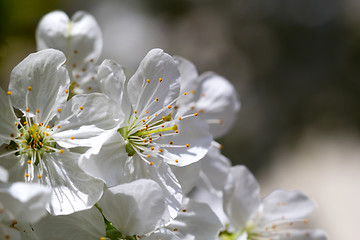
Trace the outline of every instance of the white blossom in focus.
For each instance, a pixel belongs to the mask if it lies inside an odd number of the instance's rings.
[[[212,139],[207,126],[196,114],[180,115],[174,110],[177,100],[188,96],[180,93],[180,75],[176,64],[172,57],[159,49],[154,49],[147,54],[133,76],[127,80],[121,67],[113,61],[105,60],[99,69],[99,77],[101,90],[112,100],[112,112],[118,123],[118,127],[107,134],[107,138],[104,142],[99,143],[100,149],[92,148],[80,161],[80,166],[87,172],[93,176],[103,180],[109,187],[143,178],[151,179],[157,182],[165,192],[168,204],[171,209],[171,216],[176,215],[181,203],[182,194],[180,186],[168,165],[186,166],[199,160],[206,154]]]
[[[98,66],[96,65],[101,56],[103,44],[101,29],[93,16],[88,13],[83,11],[79,11],[74,14],[71,19],[62,11],[54,11],[45,15],[38,24],[36,31],[36,37],[37,49],[40,50],[52,48],[62,51],[67,58],[66,65],[71,73],[71,77],[70,96],[77,94],[95,92],[99,92],[99,86],[96,78],[96,74]]]
[[[63,65],[65,61],[65,55],[58,50],[48,49],[29,55],[12,70],[8,93],[0,89],[0,144],[3,144],[0,150],[0,165],[4,166],[9,172],[9,180],[13,182],[20,181],[34,183],[36,182],[49,187],[53,192],[52,199],[48,209],[52,214],[68,214],[72,212],[88,208],[97,202],[101,196],[104,183],[91,177],[79,168],[78,163],[81,154],[69,150],[70,148],[91,147],[96,144],[98,136],[106,129],[114,128],[114,122],[108,115],[108,99],[104,95],[96,93],[85,95],[77,95],[67,102],[70,83],[67,71]]]

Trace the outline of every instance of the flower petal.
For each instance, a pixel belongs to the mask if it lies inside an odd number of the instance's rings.
[[[199,174],[201,167],[201,161],[203,160],[201,160],[185,166],[180,167],[172,165],[170,165],[171,170],[172,170],[179,182],[182,188],[183,193],[184,195],[190,192],[195,185],[199,179]]]
[[[105,237],[106,233],[105,231],[106,227],[102,216],[100,212],[97,208],[93,207],[89,209],[77,212],[69,215],[65,215],[55,216],[49,215],[42,219],[37,223],[33,227],[37,236],[39,237],[39,240],[45,240],[50,239],[54,240],[73,239],[79,240],[100,239],[101,237]]]
[[[45,122],[52,119],[56,114],[58,109],[64,105],[67,99],[67,94],[65,91],[69,86],[70,82],[67,70],[62,66],[65,62],[65,57],[63,53],[57,50],[52,49],[48,49],[31,54],[16,66],[12,71],[9,85],[9,89],[12,93],[11,97],[13,105],[25,113],[27,108],[29,108],[29,114],[35,115],[36,114],[38,122]],[[39,109],[39,113],[35,112]],[[31,86],[31,92],[29,89]]]
[[[168,164],[179,166],[185,166],[195,162],[201,159],[207,153],[211,143],[212,137],[208,130],[208,126],[202,121],[196,117],[187,117],[189,118],[175,121],[178,128],[179,133],[177,134],[166,137],[167,136],[162,137],[157,140],[157,143],[161,144],[168,145],[170,141],[173,142],[173,146],[164,147],[164,151],[163,153]],[[177,147],[180,145],[181,147]]]
[[[279,237],[275,239],[284,240],[325,240],[327,239],[326,234],[321,230],[317,229],[315,230],[291,230],[281,233]]]
[[[231,222],[231,223],[236,230],[242,229],[248,221],[252,219],[256,213],[259,207],[260,203],[259,191],[260,191],[258,183],[255,178],[248,169],[244,166],[236,166],[231,168],[231,173],[228,178],[223,193],[223,204],[224,210]]]
[[[174,58],[178,66],[179,71],[181,76],[181,93],[185,92],[191,92],[191,90],[195,90],[196,89],[198,84],[199,84],[199,80],[197,79],[198,75],[197,69],[193,63],[186,59],[178,56],[174,56]]]
[[[7,182],[8,180],[8,172],[2,167],[0,167],[0,182]]]
[[[64,109],[62,109],[59,118],[57,125],[61,125],[60,131],[54,134],[53,137],[59,145],[66,148],[77,147],[83,147],[85,146],[90,147],[98,144],[97,140],[102,136],[99,136],[107,130],[114,128],[117,125],[109,111],[109,100],[105,95],[98,93],[91,93],[93,94],[79,95],[74,96],[70,99]]]
[[[268,225],[274,222],[280,221],[282,222],[286,221],[301,220],[307,217],[316,208],[316,204],[303,193],[299,191],[295,191],[275,190],[267,196],[262,200],[263,209],[261,218],[258,223],[259,225],[263,226]]]
[[[226,79],[212,72],[207,72],[199,76],[199,84],[196,90],[194,100],[195,103],[193,111],[198,112],[200,117],[204,120],[209,123],[210,131],[215,139],[224,135],[229,130],[236,118],[237,114],[240,109],[240,103],[237,96],[237,93],[233,85]]]
[[[101,91],[105,94],[112,100],[114,104],[114,109],[111,111],[120,116],[114,116],[122,119],[129,118],[131,110],[131,105],[127,93],[124,88],[126,77],[124,72],[120,65],[115,62],[111,60],[104,60],[100,66],[98,72],[98,77],[100,84]]]
[[[173,232],[165,228],[162,228],[152,233],[145,236],[141,236],[141,240],[160,240],[178,240],[182,239],[180,238]]]
[[[18,182],[14,183],[6,183],[0,184],[0,200],[1,206],[5,211],[11,213],[8,215],[13,217],[9,221],[16,220],[17,222],[28,223],[33,223],[37,222],[40,218],[46,215],[45,206],[50,202],[51,191],[47,188],[44,187],[37,184],[31,184],[25,183]]]
[[[166,207],[163,193],[161,187],[154,181],[146,179],[140,179],[130,183],[122,184],[105,190],[103,196],[99,202],[99,205],[106,219],[112,222],[113,226],[126,236],[141,235],[151,232],[164,225],[169,221],[169,214]]]
[[[0,113],[1,111],[0,118],[0,146],[4,143],[9,143],[10,141],[9,139],[12,135],[12,133],[14,137],[18,131],[17,127],[16,127],[15,123],[18,122],[13,113],[12,112],[12,106],[9,105],[9,102],[8,97],[5,92],[1,89],[0,90]]]
[[[147,110],[150,115],[168,105],[179,96],[180,86],[180,74],[173,58],[169,55],[165,53],[160,49],[152,49],[145,57],[140,64],[138,69],[128,82],[127,91],[134,109],[140,113]],[[158,101],[154,102],[157,97]],[[150,103],[154,103],[150,107]]]
[[[184,199],[183,203],[181,207],[183,211],[180,211],[178,215],[171,223],[167,228],[170,230],[176,229],[175,234],[179,236],[182,239],[187,239],[206,240],[217,239],[222,225],[220,221],[215,214],[207,204],[201,203],[188,199]]]

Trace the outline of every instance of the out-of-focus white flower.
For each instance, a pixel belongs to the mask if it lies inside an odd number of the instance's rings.
[[[181,97],[188,97],[183,95],[179,97],[180,91],[180,75],[176,64],[172,57],[159,49],[153,49],[146,55],[135,74],[127,81],[120,66],[114,62],[105,60],[99,69],[99,77],[101,89],[112,101],[112,112],[119,124],[117,128],[107,134],[107,139],[103,142],[99,143],[100,149],[92,148],[87,154],[90,158],[85,157],[80,160],[80,166],[91,175],[104,180],[108,186],[112,186],[133,181],[140,178],[150,178],[157,182],[166,193],[172,216],[177,213],[181,202],[181,190],[177,180],[169,168],[168,164],[180,166],[185,166],[195,162],[202,158],[208,150],[212,139],[207,126],[196,114],[180,115],[173,110],[177,100]]]
[[[82,93],[88,93],[100,90],[96,79],[97,63],[102,53],[103,43],[101,30],[93,16],[83,11],[79,11],[74,14],[71,19],[62,11],[53,11],[44,16],[39,23],[36,32],[37,49],[40,50],[51,48],[57,49],[63,52],[67,59],[66,64],[71,73],[71,78],[72,82],[69,90],[71,95]]]
[[[230,129],[236,118],[237,114],[240,109],[240,103],[237,96],[237,93],[234,87],[227,79],[212,72],[206,72],[200,75],[199,76],[195,66],[189,61],[181,57],[174,57],[178,65],[181,76],[181,92],[185,92],[190,95],[188,98],[179,99],[178,104],[177,102],[178,111],[182,113],[198,113],[201,119],[203,119],[208,125],[209,123],[210,131],[215,139],[222,136]]]
[[[96,143],[96,139],[103,129],[114,127],[113,122],[107,115],[107,97],[101,94],[77,95],[67,102],[70,82],[64,65],[65,59],[64,54],[58,50],[48,49],[30,55],[26,58],[13,69],[7,94],[0,89],[0,108],[1,112],[0,119],[0,142],[3,146],[0,155],[0,162],[9,172],[11,181],[39,182],[53,190],[52,200],[47,209],[54,214],[65,214],[91,207],[101,197],[103,185],[100,181],[89,176],[78,167],[78,161],[80,154],[68,151],[68,148],[83,147],[91,147]]]
[[[21,239],[21,233],[18,228],[18,224],[32,224],[36,222],[41,218],[46,215],[46,211],[45,206],[49,203],[51,195],[51,190],[37,184],[28,184],[19,182],[13,183],[6,183],[7,179],[7,174],[6,170],[0,167],[0,173],[2,178],[0,184],[0,239],[12,239],[16,240]]]
[[[259,240],[265,239],[288,240],[308,239],[315,240],[325,240],[326,236],[321,230],[295,229],[298,227],[302,227],[308,223],[307,217],[316,207],[315,203],[300,191],[293,191],[275,190],[260,201],[259,186],[255,178],[245,166],[237,166],[232,168],[223,193],[223,202],[224,210],[230,220],[226,230],[220,236],[221,239],[226,240],[254,239]]]

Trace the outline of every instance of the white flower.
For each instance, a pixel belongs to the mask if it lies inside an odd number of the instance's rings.
[[[198,113],[201,119],[202,119],[209,124],[210,131],[215,139],[222,136],[230,129],[236,118],[237,114],[240,109],[240,103],[237,96],[237,93],[234,87],[227,79],[212,72],[205,72],[199,76],[195,66],[189,61],[181,57],[174,57],[178,65],[181,76],[181,92],[186,92],[190,97],[180,99],[177,104],[179,112],[186,113]]]
[[[101,133],[104,128],[111,128],[113,121],[107,117],[107,98],[101,94],[80,95],[73,97],[68,103],[66,100],[70,83],[66,68],[62,66],[65,61],[65,57],[59,50],[47,49],[30,55],[26,58],[13,69],[7,94],[0,90],[0,108],[1,112],[0,119],[0,143],[5,143],[0,154],[0,163],[10,172],[10,181],[38,182],[53,189],[52,203],[47,207],[52,214],[65,214],[91,207],[101,197],[103,184],[84,173],[78,166],[79,153],[71,152],[66,148],[85,147],[92,147],[96,142],[97,135]]]
[[[70,97],[74,94],[94,92],[100,90],[96,78],[96,74],[97,68],[95,64],[98,62],[102,52],[103,43],[101,30],[93,16],[83,11],[79,11],[74,14],[71,19],[62,11],[53,11],[44,16],[39,23],[36,32],[37,49],[40,50],[51,48],[57,49],[63,52],[67,59],[66,64],[72,75],[72,83],[70,89]]]
[[[106,60],[99,68],[99,78],[102,91],[109,96],[113,103],[112,111],[120,126],[108,133],[108,139],[100,144],[100,149],[91,149],[87,154],[91,159],[84,158],[80,159],[80,166],[91,175],[104,180],[108,186],[112,186],[133,181],[140,178],[150,178],[157,182],[166,193],[170,208],[172,208],[171,215],[176,214],[181,202],[181,189],[168,164],[180,166],[185,166],[199,160],[206,154],[212,138],[208,130],[208,126],[199,119],[195,114],[179,115],[173,111],[180,94],[179,72],[173,58],[159,49],[153,49],[146,55],[135,74],[127,82],[122,68],[114,62]]]
[[[306,229],[298,230],[293,227],[302,227],[308,223],[307,217],[316,207],[315,203],[300,191],[292,191],[276,190],[261,200],[259,194],[260,190],[257,182],[253,175],[243,166],[237,166],[232,168],[224,190],[223,201],[224,210],[230,220],[228,229],[221,234],[220,238],[224,240],[238,239],[259,240],[265,239],[284,240],[306,239],[317,240],[325,240],[327,236],[320,230],[311,230]]]
[[[18,225],[23,224],[31,224],[36,222],[46,214],[46,210],[45,207],[50,200],[51,194],[50,190],[37,184],[27,184],[18,182],[16,183],[10,183],[0,182],[0,239],[20,239],[21,233],[18,228]],[[7,176],[7,172],[2,168],[0,167],[1,176]],[[6,181],[6,178],[1,179]]]

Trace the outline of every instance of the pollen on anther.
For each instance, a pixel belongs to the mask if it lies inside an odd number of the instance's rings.
[[[159,82],[162,82],[162,78],[159,78]]]
[[[27,122],[26,121],[22,124],[27,125]]]
[[[146,111],[146,114],[150,113],[148,112],[150,111]]]
[[[85,108],[82,106],[80,106],[80,110],[83,110]]]
[[[179,133],[179,131],[177,130],[175,130],[175,133]]]
[[[150,165],[153,166],[154,162],[150,162]]]
[[[137,114],[137,111],[135,109],[134,114]]]
[[[194,113],[194,116],[198,116],[198,113]]]
[[[38,178],[41,179],[42,177],[42,175],[40,174],[38,174]]]
[[[8,90],[7,95],[11,95],[12,93],[13,92],[9,91]]]
[[[151,80],[147,79],[147,82],[150,83],[150,81]]]
[[[187,92],[184,92],[184,95],[187,95]]]
[[[26,162],[29,164],[31,164],[31,160],[30,159]]]
[[[59,125],[56,127],[59,129],[62,127]]]
[[[28,91],[31,91],[32,89],[30,85],[28,88]]]
[[[186,147],[189,147],[189,144],[186,144]]]
[[[65,91],[66,94],[69,92],[67,88]]]
[[[154,150],[154,147],[151,147],[151,150]]]
[[[164,125],[161,125],[162,128],[164,128]]]
[[[26,112],[29,112],[30,111],[29,108],[26,108]]]
[[[75,139],[72,135],[71,139],[74,140]]]
[[[170,109],[173,107],[170,105],[167,107]]]
[[[57,109],[58,112],[62,112],[61,111],[60,107],[59,109]]]
[[[59,152],[61,154],[65,151],[62,149],[60,149]]]
[[[178,119],[181,120],[183,118],[179,117]]]
[[[158,101],[160,99],[156,98],[155,101]],[[11,95],[10,93],[9,95]]]
[[[171,145],[174,143],[171,141],[168,143]]]
[[[163,152],[163,150],[161,149],[159,149],[159,152]]]
[[[178,160],[176,158],[175,162],[178,163]]]
[[[148,154],[147,157],[150,158],[150,154]]]
[[[38,110],[36,110],[37,113],[41,113],[40,112],[39,108]]]
[[[25,177],[28,178],[29,176],[29,174],[25,174]]]

